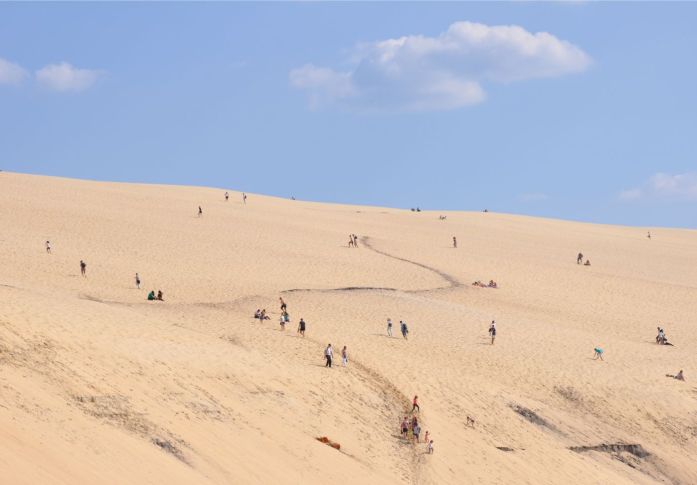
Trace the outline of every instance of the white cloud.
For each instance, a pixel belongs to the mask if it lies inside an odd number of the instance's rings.
[[[697,201],[697,172],[689,172],[682,174],[677,174],[657,173],[650,177],[647,182],[640,187],[622,191],[619,195],[620,199],[628,201],[642,199],[659,199],[680,200]]]
[[[554,77],[583,71],[590,65],[591,59],[583,50],[546,32],[531,33],[519,26],[492,26],[469,22],[456,22],[437,37],[415,35],[360,44],[354,48],[350,57],[351,69],[340,71],[310,64],[290,71],[290,82],[295,87],[307,90],[312,104],[334,104],[360,110],[399,111],[421,111],[454,109],[481,102],[486,98],[482,83],[487,82],[506,83],[535,78]]]
[[[4,59],[0,58],[0,84],[7,84],[16,85],[21,83],[27,76],[27,72],[20,66]]]
[[[36,78],[39,83],[49,89],[62,92],[69,91],[82,91],[92,86],[103,72],[89,69],[83,69],[77,68],[66,62],[61,63],[48,65],[37,71],[36,72]]]
[[[549,195],[542,193],[525,193],[520,196],[520,200],[524,202],[544,201],[549,199]]]

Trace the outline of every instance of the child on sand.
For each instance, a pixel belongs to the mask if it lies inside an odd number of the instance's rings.
[[[595,347],[594,350],[594,358],[592,359],[596,360],[599,358],[600,360],[604,360],[602,356],[603,353],[603,349],[599,347]]]
[[[156,299],[159,301],[164,301],[163,298],[163,292],[160,290],[159,289],[157,295]]]
[[[281,315],[279,320],[280,326],[282,331],[285,331],[285,328],[286,320],[284,315]]]
[[[425,433],[424,442],[427,443],[429,442],[429,433],[428,429]]]
[[[433,440],[430,440],[428,443],[428,454],[433,454]]]

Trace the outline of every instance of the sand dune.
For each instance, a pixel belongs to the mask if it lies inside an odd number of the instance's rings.
[[[596,225],[490,213],[449,212],[443,222],[436,213],[323,204],[252,195],[244,206],[238,191],[225,203],[222,189],[90,182],[1,172],[0,183],[0,463],[3,484],[50,484],[435,483],[595,484],[604,483],[697,483],[697,270],[697,231],[669,229],[637,228]],[[400,439],[398,425],[418,393],[422,426],[434,439],[434,454]],[[322,350],[330,341],[338,352],[348,345],[350,366],[325,369]],[[409,322],[409,340],[385,336],[385,318]],[[287,301],[292,321],[285,333],[279,329],[279,295]],[[658,346],[653,341],[659,321],[675,346]],[[266,308],[272,320],[261,323],[250,317],[256,308]],[[496,279],[500,289],[476,288],[471,281]],[[146,302],[149,290],[163,290],[165,302]],[[309,323],[305,339],[294,331],[300,316]],[[491,346],[486,328],[496,318],[498,334]],[[359,249],[347,249],[348,233],[359,234]],[[592,260],[590,268],[575,264],[578,250]],[[315,440],[323,435],[342,445],[339,451]],[[592,360],[595,345],[605,349],[604,362]],[[685,383],[664,377],[681,369],[685,371]],[[87,277],[80,276],[79,260],[87,262]],[[144,281],[139,291],[133,283],[136,271]],[[45,240],[51,240],[52,254],[44,252]],[[453,234],[460,247],[450,247]]]

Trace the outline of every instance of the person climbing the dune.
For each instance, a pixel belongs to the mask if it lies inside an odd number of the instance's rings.
[[[599,347],[595,347],[594,350],[594,355],[593,360],[595,360],[599,359],[602,361],[604,361],[603,356],[603,349]]]
[[[415,395],[412,402],[412,408],[411,412],[420,412],[420,408],[418,402],[418,397],[419,396]]]

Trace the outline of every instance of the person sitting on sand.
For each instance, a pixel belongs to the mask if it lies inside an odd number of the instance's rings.
[[[685,381],[685,379],[683,374],[683,370],[681,370],[675,375],[666,374],[666,377],[668,377],[683,381]]]
[[[270,317],[266,315],[266,310],[264,309],[263,308],[260,314],[260,320],[269,320],[270,318]]]
[[[430,431],[426,430],[424,438],[424,442],[427,443],[429,442],[429,432]]]
[[[603,349],[599,347],[595,347],[594,350],[594,355],[593,360],[598,360],[596,359],[604,360],[602,356],[603,354]]]
[[[152,301],[156,300],[155,299],[155,291],[153,290],[147,294],[147,300]]]
[[[486,285],[480,280],[478,280],[472,283],[473,286],[482,287],[486,287]]]
[[[591,263],[589,259],[588,258],[584,264],[584,266],[591,266]]]
[[[495,281],[491,280],[490,281],[488,285],[489,288],[497,288],[497,283]]]
[[[657,329],[658,333],[656,337],[656,343],[660,345],[660,344],[664,344],[666,340],[665,334],[663,329],[659,327],[658,326]]]
[[[163,292],[160,290],[159,289],[157,295],[156,299],[159,301],[164,301],[163,298]]]
[[[258,309],[255,311],[254,318],[257,319],[261,319],[261,311],[262,310]]]
[[[577,264],[581,264],[583,260],[584,255],[580,252],[579,251],[577,258]]]

